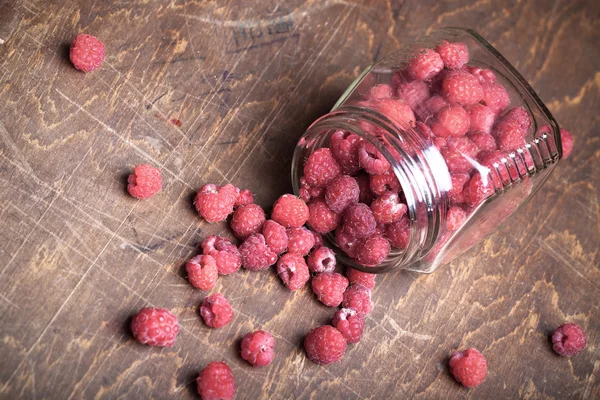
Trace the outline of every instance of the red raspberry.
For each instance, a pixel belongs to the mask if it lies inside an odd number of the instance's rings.
[[[239,238],[243,239],[254,233],[259,233],[265,221],[265,214],[263,210],[259,205],[253,204],[248,204],[250,205],[241,206],[236,209],[230,223],[230,227],[235,235]]]
[[[330,149],[326,148],[319,148],[312,153],[308,158],[304,166],[304,176],[308,184],[312,186],[322,187],[326,186],[329,182],[341,173],[341,168],[333,156]]]
[[[498,125],[497,126],[495,132],[499,149],[508,152],[521,148],[525,145],[526,131],[515,121],[509,121]]]
[[[307,264],[310,272],[317,273],[330,273],[334,271],[336,263],[335,253],[329,248],[323,246],[316,248],[311,252],[307,258]]]
[[[90,72],[100,67],[104,59],[104,45],[99,39],[93,36],[85,34],[78,34],[73,41],[70,48],[70,59],[75,68],[84,72]]]
[[[564,159],[568,158],[571,155],[573,146],[573,141],[572,134],[568,131],[565,129],[561,128],[560,131],[562,147],[563,154],[562,157]]]
[[[276,222],[287,228],[304,226],[309,217],[309,210],[307,205],[302,199],[290,194],[283,194],[274,204],[273,209],[270,217]]]
[[[493,194],[494,190],[491,183],[487,178],[483,179],[480,173],[476,173],[465,187],[463,190],[464,198],[467,205],[471,207],[478,205]]]
[[[371,236],[375,231],[377,224],[370,208],[366,204],[359,203],[349,206],[344,215],[343,226],[343,231],[347,234],[357,238],[363,238]]]
[[[179,331],[178,318],[166,309],[150,308],[142,308],[133,318],[131,324],[131,328],[133,335],[139,343],[146,344],[151,346],[170,347],[175,343],[177,335]]]
[[[374,235],[363,242],[358,251],[357,254],[356,260],[360,263],[367,266],[375,266],[385,261],[391,249],[390,246],[390,242],[382,236]]]
[[[329,209],[338,214],[342,214],[350,205],[358,202],[360,193],[360,189],[355,179],[347,175],[340,175],[333,180],[327,187],[325,193],[325,200]]]
[[[501,114],[509,106],[511,102],[510,97],[508,93],[505,88],[501,85],[496,83],[482,83],[483,94],[482,103],[489,107],[497,114]]]
[[[338,273],[323,273],[314,276],[311,282],[312,290],[316,295],[318,300],[325,305],[331,307],[337,307],[343,300],[343,295],[349,283],[347,278]]]
[[[212,235],[205,239],[202,243],[203,254],[212,256],[215,260],[217,269],[220,275],[227,275],[238,271],[242,264],[241,254],[235,245],[231,243],[228,239]]]
[[[217,293],[206,297],[202,302],[200,308],[200,313],[206,325],[212,328],[220,328],[230,323],[233,318],[233,310],[228,300],[221,294]]]
[[[338,361],[342,358],[346,350],[347,342],[342,333],[330,325],[325,325],[313,329],[308,333],[304,341],[304,345],[308,358],[315,363],[321,365],[328,365]]]
[[[438,53],[430,49],[422,48],[408,63],[408,73],[412,78],[422,80],[428,80],[432,78],[442,70],[444,66],[444,62]]]
[[[300,227],[296,228],[291,228],[287,230],[288,242],[288,251],[292,253],[297,253],[303,256],[307,255],[314,246],[315,242],[315,238],[312,232],[304,227]]]
[[[320,234],[313,231],[313,234],[315,242],[313,248],[318,248],[322,246],[323,246],[323,236]]]
[[[572,323],[568,323],[560,326],[556,329],[552,335],[553,350],[561,356],[571,356],[576,354],[586,348],[587,340],[585,333],[579,325]]]
[[[487,362],[484,356],[477,350],[473,348],[470,348],[464,351],[459,351],[452,353],[449,361],[450,371],[454,378],[465,387],[475,387],[483,382],[487,373]]]
[[[525,132],[531,127],[532,123],[531,117],[529,113],[525,108],[521,106],[517,106],[508,111],[501,119],[499,125],[506,122],[516,122]]]
[[[308,204],[310,217],[309,216],[308,223],[313,230],[322,234],[330,232],[336,229],[340,224],[341,216],[330,210],[324,200],[320,199],[316,199]]]
[[[373,144],[367,141],[362,141],[359,146],[358,153],[360,164],[363,169],[370,174],[382,174],[390,168],[390,164],[386,159]]]
[[[399,85],[397,92],[398,94],[398,98],[404,101],[413,109],[414,109],[424,101],[430,97],[429,86],[425,82],[418,80],[413,81],[404,83]]]
[[[335,313],[332,321],[332,325],[341,332],[348,343],[358,343],[363,332],[365,322],[364,317],[355,310],[350,308],[342,308]]]
[[[286,251],[288,247],[288,238],[286,230],[283,226],[272,220],[267,220],[263,225],[262,229],[262,233],[265,239],[267,245],[271,251],[277,254],[280,254]]]
[[[310,275],[308,267],[302,255],[295,253],[287,253],[280,257],[277,263],[277,273],[288,289],[294,291],[303,287],[310,278]]]
[[[451,69],[458,69],[463,67],[469,60],[469,51],[467,45],[461,42],[451,43],[447,41],[443,41],[441,44],[436,46],[435,50],[440,56],[443,61],[446,68]]]
[[[209,255],[198,255],[189,260],[186,264],[186,270],[188,275],[188,279],[193,286],[203,290],[211,290],[216,284],[218,276],[218,271],[215,259]]]
[[[388,191],[397,192],[400,190],[401,186],[399,181],[394,171],[390,169],[382,174],[370,175],[370,182],[369,186],[371,192],[377,195],[382,195]]]
[[[268,332],[262,330],[258,330],[246,334],[243,338],[241,344],[241,357],[255,367],[260,367],[269,365],[272,361],[275,355],[274,350],[275,342],[273,336]]]
[[[440,111],[445,108],[449,105],[447,101],[442,97],[437,95],[429,98],[416,108],[415,112],[417,116],[421,121],[426,122]]]
[[[408,244],[410,235],[410,221],[407,216],[403,216],[400,220],[392,224],[387,227],[386,236],[390,242],[391,246],[402,249],[406,248]]]
[[[233,213],[233,208],[238,196],[237,188],[230,184],[220,187],[214,184],[208,184],[199,189],[194,201],[194,204],[200,216],[204,218],[207,222],[212,223],[219,222],[225,220],[229,214]]]
[[[496,142],[494,138],[491,134],[487,133],[479,132],[468,134],[467,137],[479,148],[480,152],[487,152],[492,151],[496,149]]]
[[[354,177],[358,184],[360,192],[359,197],[359,202],[364,204],[370,205],[373,199],[373,194],[370,188],[370,175],[362,173]]]
[[[350,308],[354,309],[359,313],[363,315],[369,314],[372,310],[373,306],[371,299],[371,291],[367,288],[360,284],[356,284],[347,288],[343,295],[342,308]]]
[[[461,198],[464,186],[470,179],[470,175],[467,173],[452,173],[451,176],[452,183],[452,187],[449,192],[451,202],[455,204],[464,202],[464,199]]]
[[[373,103],[373,107],[380,113],[391,120],[392,122],[397,124],[400,128],[414,127],[415,123],[415,116],[410,105],[401,101],[394,99],[383,99]]]
[[[484,97],[484,91],[478,79],[467,72],[460,70],[453,71],[450,71],[445,77],[442,83],[442,94],[451,104],[459,104],[463,106],[467,106],[475,104],[481,101]]]
[[[518,173],[517,169],[507,155],[500,151],[492,151],[492,152],[482,155],[480,162],[481,164],[489,169],[489,176],[496,187],[502,187],[504,182],[510,182],[512,177],[513,181],[518,178]]]
[[[138,199],[145,199],[151,197],[161,190],[162,186],[162,178],[160,170],[144,163],[140,165],[136,166],[133,173],[129,175],[127,189],[130,195]]]
[[[443,109],[437,114],[436,119],[431,128],[434,134],[438,137],[446,138],[451,137],[462,137],[468,132],[470,124],[470,119],[469,115],[465,109],[458,105],[452,105]]]
[[[476,163],[475,158],[479,151],[478,147],[470,140],[465,137],[460,138],[450,138],[447,142],[447,147],[441,149],[440,151],[447,165],[449,172],[454,173],[467,172],[471,171]]]
[[[496,114],[491,108],[481,104],[475,104],[466,108],[470,118],[470,132],[481,132],[485,133],[490,134],[496,117]]]
[[[362,241],[362,240],[344,232],[342,228],[338,228],[335,234],[335,238],[336,242],[340,249],[346,253],[350,258],[355,258],[358,250]]]
[[[358,135],[343,131],[335,131],[330,138],[330,148],[333,155],[340,166],[343,174],[352,174],[356,172],[360,169],[358,154],[358,147],[362,140]]]
[[[266,244],[265,237],[261,234],[252,234],[240,245],[239,250],[242,257],[243,265],[245,269],[257,271],[266,269],[277,261],[277,254],[270,249]]]
[[[467,216],[466,212],[460,207],[454,206],[448,210],[446,218],[446,226],[449,231],[454,231],[458,229],[463,225],[466,220]]]
[[[205,367],[200,373],[196,381],[197,383],[197,390],[203,400],[231,400],[235,395],[236,386],[235,379],[230,368],[223,362],[212,362]]]
[[[391,86],[386,84],[379,84],[374,86],[369,90],[368,98],[373,99],[373,100],[388,99],[392,97],[393,96],[393,92]]]
[[[494,72],[489,69],[482,69],[477,67],[473,67],[465,66],[465,70],[469,72],[474,76],[478,78],[481,84],[488,83],[495,83],[496,81],[496,77],[494,73]]]
[[[348,279],[350,284],[360,284],[371,290],[375,287],[375,282],[376,274],[367,273],[348,267],[346,271],[346,275]]]
[[[245,189],[240,191],[237,197],[237,199],[233,207],[237,207],[245,205],[253,204],[254,200],[253,195],[251,191],[247,189]]]
[[[387,192],[374,200],[370,207],[376,222],[380,224],[389,224],[398,221],[407,211],[407,206],[400,202],[398,194],[394,192]]]

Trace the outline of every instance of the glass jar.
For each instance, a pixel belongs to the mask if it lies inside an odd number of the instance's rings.
[[[343,262],[359,270],[377,272],[401,268],[427,273],[452,260],[485,238],[530,198],[546,179],[562,155],[560,132],[555,120],[530,86],[500,53],[473,30],[458,28],[444,28],[387,57],[366,69],[348,88],[330,112],[312,124],[298,142],[292,164],[292,180],[295,193],[308,202],[311,212],[309,227],[324,235],[324,240],[335,249]]]

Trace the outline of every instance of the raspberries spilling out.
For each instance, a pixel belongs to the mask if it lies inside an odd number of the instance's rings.
[[[358,202],[360,193],[360,189],[355,179],[347,175],[340,175],[333,180],[327,187],[325,193],[325,201],[330,210],[338,214],[341,214],[351,205]]]
[[[214,184],[206,184],[198,192],[195,198],[194,203],[196,209],[200,216],[210,223],[214,223],[222,221],[226,219],[228,215],[232,213],[238,196],[238,189],[230,184],[220,187]]]
[[[176,337],[179,331],[178,318],[166,309],[150,308],[142,308],[133,318],[131,324],[131,329],[134,336],[138,342],[152,346],[170,347],[176,342]]]
[[[342,358],[345,353],[347,345],[346,339],[342,333],[331,325],[325,325],[313,329],[308,333],[304,341],[304,345],[308,358],[315,363],[321,365],[328,365],[338,361]]]
[[[316,294],[318,300],[325,305],[331,307],[336,307],[340,305],[344,298],[344,293],[349,283],[347,278],[338,273],[324,273],[314,276],[311,282],[313,292]]]
[[[309,210],[309,215],[308,223],[315,232],[323,234],[333,231],[339,226],[341,220],[341,216],[330,209],[324,200],[320,199],[316,199],[308,204]]]
[[[243,239],[254,233],[259,233],[265,220],[265,214],[263,210],[259,205],[253,204],[237,207],[233,215],[230,226],[234,234],[239,238]]]
[[[277,262],[277,254],[270,249],[266,244],[265,237],[261,234],[253,234],[246,238],[239,248],[239,251],[242,257],[242,264],[245,269],[257,271],[266,269]]]
[[[365,322],[364,321],[364,317],[355,310],[350,308],[342,308],[335,313],[332,321],[332,325],[341,332],[348,343],[358,343],[363,332]]]
[[[268,332],[261,330],[256,330],[258,331],[251,332],[245,335],[242,340],[241,347],[241,357],[255,367],[260,367],[269,365],[272,361],[275,355],[274,350],[275,342],[273,336]]]
[[[160,170],[144,163],[140,165],[136,166],[133,173],[129,175],[127,189],[130,195],[138,199],[145,199],[151,197],[160,191],[162,187],[162,176]]]
[[[236,384],[235,379],[231,370],[227,364],[223,362],[212,362],[201,371],[196,381],[198,392],[203,400],[231,400],[235,396]]]
[[[587,339],[584,331],[579,325],[572,323],[568,323],[558,327],[552,335],[553,350],[561,356],[571,356],[577,354],[587,346]]]
[[[293,228],[287,230],[288,240],[288,251],[290,252],[299,254],[303,256],[307,255],[314,246],[315,244],[315,237],[313,233],[308,229],[303,227]]]
[[[265,239],[266,244],[269,249],[276,254],[280,254],[286,251],[288,247],[288,238],[286,230],[283,226],[272,220],[267,220],[263,225],[262,229],[262,233]]]
[[[291,194],[284,194],[274,203],[273,210],[270,217],[276,222],[287,228],[295,228],[300,227],[305,224],[309,217],[309,208],[303,200]]]
[[[363,315],[369,314],[372,310],[373,306],[371,299],[371,291],[367,288],[359,284],[355,284],[347,288],[343,295],[342,307],[347,308],[351,308],[355,310]]]
[[[334,271],[336,263],[335,253],[329,248],[322,246],[312,251],[307,258],[307,264],[310,272],[315,273],[330,273]]]
[[[70,59],[74,67],[78,70],[85,72],[90,72],[100,67],[104,59],[105,54],[104,51],[104,44],[97,38],[93,36],[85,34],[78,34],[70,45]]]
[[[221,294],[217,293],[206,297],[202,302],[200,308],[200,314],[207,326],[214,328],[220,328],[230,323],[233,318],[233,310],[228,300]]]
[[[238,271],[242,264],[242,258],[238,248],[227,239],[213,235],[205,239],[202,243],[203,254],[211,256],[215,259],[217,270],[220,275],[228,275]]]
[[[302,255],[295,253],[286,253],[277,261],[277,273],[288,289],[294,291],[299,289],[305,285],[310,279],[310,275],[308,267]]]
[[[190,283],[194,286],[202,290],[209,290],[215,287],[218,277],[218,270],[216,261],[211,255],[198,255],[189,260],[186,264],[186,269]]]
[[[487,362],[484,356],[477,350],[473,348],[470,348],[464,351],[459,351],[452,353],[449,361],[450,371],[456,380],[466,387],[476,387],[484,381],[487,373]]]

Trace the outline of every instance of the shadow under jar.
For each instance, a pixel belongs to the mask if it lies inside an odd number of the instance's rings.
[[[387,57],[366,69],[349,87],[330,112],[313,123],[298,142],[292,164],[292,180],[295,193],[307,201],[311,210],[310,227],[323,235],[344,263],[362,271],[379,272],[395,269],[406,269],[429,273],[466,251],[490,234],[531,197],[546,179],[563,154],[558,124],[531,87],[500,53],[473,30],[458,28],[444,28]]]

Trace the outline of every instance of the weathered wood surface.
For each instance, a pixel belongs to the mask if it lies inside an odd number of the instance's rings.
[[[210,361],[227,359],[238,381],[238,399],[281,398],[381,399],[388,398],[600,398],[600,274],[598,251],[600,240],[600,146],[598,111],[600,107],[600,3],[594,0],[564,1],[322,1],[81,1],[10,0],[0,3],[0,281],[1,342],[0,396],[4,398],[195,398],[195,374]],[[227,328],[211,331],[198,320],[197,306],[205,294],[186,283],[181,267],[205,235],[227,231],[225,225],[208,225],[197,218],[190,204],[194,189],[207,182],[229,182],[252,189],[261,205],[268,207],[279,194],[290,190],[288,171],[295,143],[308,124],[331,107],[339,95],[366,65],[438,26],[471,26],[493,43],[529,80],[561,124],[575,132],[575,150],[524,210],[497,234],[461,258],[429,276],[403,272],[380,276],[374,295],[375,305],[362,343],[351,347],[342,362],[323,369],[307,361],[300,345],[306,330],[329,319],[333,311],[316,303],[308,289],[291,295],[273,273],[243,273],[220,279],[216,289],[231,299],[237,316]],[[161,350],[136,345],[127,328],[130,315],[147,303],[168,308],[178,314],[183,328],[175,347]],[[476,390],[462,390],[447,373],[446,360],[451,350],[471,346],[481,349],[490,363],[488,379]],[[80,31],[100,36],[107,46],[107,58],[101,69],[89,75],[76,72],[67,61],[68,43]],[[277,359],[269,368],[252,369],[238,357],[239,339],[246,331],[259,328],[270,330],[277,338]],[[126,195],[124,179],[135,164],[145,162],[161,167],[166,181],[162,193],[142,203]],[[548,332],[565,321],[579,322],[589,334],[588,350],[570,360],[554,356],[548,343]]]

